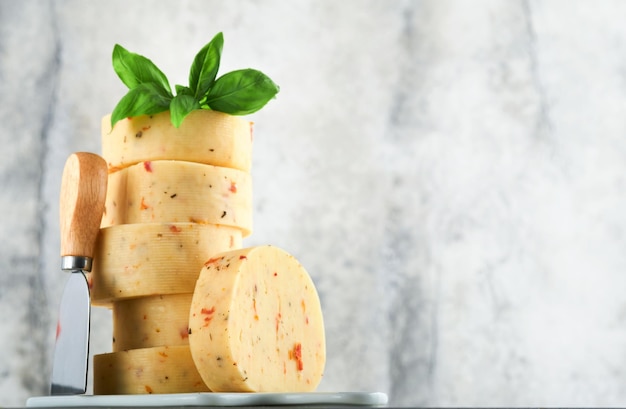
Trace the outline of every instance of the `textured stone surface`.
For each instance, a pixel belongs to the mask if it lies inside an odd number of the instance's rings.
[[[65,279],[58,267],[58,193],[63,162],[72,151],[99,151],[99,123],[125,91],[111,68],[110,55],[114,43],[151,57],[175,83],[184,83],[195,52],[219,31],[225,32],[223,71],[250,66],[266,71],[282,88],[278,98],[251,118],[256,122],[254,163],[255,231],[246,244],[275,244],[295,255],[312,274],[322,298],[328,337],[328,366],[320,390],[375,390],[389,393],[392,404],[443,406],[618,406],[626,400],[624,363],[626,351],[626,170],[625,3],[616,2],[575,2],[313,1],[81,1],[0,0],[0,309],[0,405],[22,405],[27,397],[47,392],[55,315]],[[94,310],[92,353],[110,351],[110,318],[107,311]]]

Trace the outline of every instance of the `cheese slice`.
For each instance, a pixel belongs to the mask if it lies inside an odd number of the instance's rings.
[[[147,223],[145,224],[131,224],[112,226],[100,229],[96,243],[92,272],[90,275],[92,304],[98,306],[110,306],[113,301],[123,299],[163,294],[192,293],[200,271],[205,261],[214,254],[242,247],[242,230],[232,227],[216,225],[204,225],[192,223]]]
[[[322,313],[319,298],[310,276],[295,258],[282,250],[271,246],[261,246],[222,253],[214,256],[206,262],[198,279],[192,300],[189,321],[190,330],[189,343],[194,362],[206,385],[215,392],[305,392],[315,390],[321,380],[325,363],[325,339]]]
[[[101,125],[102,141],[102,154],[111,171],[117,170],[140,162],[164,159],[190,161],[238,169],[249,172],[251,167],[252,143],[252,123],[241,118],[219,112],[206,110],[197,110],[190,113],[177,129],[171,124],[169,111],[149,116],[145,115],[120,120],[111,130],[110,115],[103,117]]]
[[[160,160],[140,163],[113,173],[109,174],[105,210],[102,220],[102,227],[121,224],[160,222],[190,222],[206,224],[216,224],[237,227],[244,231],[244,236],[250,235],[252,228],[252,181],[249,173],[233,169],[189,162]]]
[[[202,380],[195,366],[188,346],[162,346],[95,355],[93,359],[94,369],[93,385],[94,395],[143,394],[185,393],[196,392],[208,392],[209,390]]]
[[[113,352],[158,346],[165,346],[188,345],[188,322],[192,293],[183,294],[160,295],[123,300],[115,302],[112,309],[113,331]]]

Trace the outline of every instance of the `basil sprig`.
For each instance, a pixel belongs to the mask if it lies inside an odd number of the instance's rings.
[[[232,71],[217,78],[223,46],[223,34],[220,32],[197,53],[190,69],[188,86],[175,85],[176,96],[172,92],[166,76],[152,61],[145,57],[131,52],[116,43],[112,57],[114,70],[122,81],[130,90],[117,104],[111,115],[111,128],[121,119],[142,115],[151,115],[169,110],[172,123],[177,129],[188,114],[197,109],[215,110],[233,115],[246,115],[258,111],[279,92],[279,87],[267,76],[258,70],[244,69]]]

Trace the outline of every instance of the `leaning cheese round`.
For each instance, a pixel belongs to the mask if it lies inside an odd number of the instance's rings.
[[[188,322],[192,293],[187,294],[180,294],[160,295],[123,300],[114,303],[112,309],[113,333],[113,352],[158,346],[165,346],[188,345]]]
[[[102,220],[102,227],[121,224],[160,222],[189,222],[232,226],[242,229],[245,237],[252,231],[252,183],[250,174],[239,170],[189,162],[160,160],[140,163],[113,173],[109,174],[105,210]]]
[[[242,244],[242,233],[240,229],[225,226],[188,223],[148,223],[144,224],[131,224],[112,226],[100,229],[96,243],[92,272],[90,276],[92,305],[109,306],[115,300],[163,294],[192,293],[200,271],[206,259],[217,253],[240,248]]]
[[[206,392],[210,391],[202,380],[196,368],[188,346],[164,346],[159,347],[139,349],[95,355],[93,359],[94,369],[93,385],[94,395],[143,394]]]
[[[206,385],[214,392],[305,392],[314,390],[321,380],[325,363],[325,339],[322,313],[319,298],[310,276],[295,258],[284,251],[272,246],[261,246],[221,253],[208,260],[199,277],[192,300],[189,321],[189,344],[195,364]]]
[[[190,113],[177,129],[171,124],[169,111],[153,115],[145,115],[119,120],[111,130],[110,115],[103,117],[101,125],[102,141],[102,153],[111,171],[126,167],[140,162],[164,159],[189,161],[250,171],[252,150],[252,123],[239,117],[208,110],[197,110]]]

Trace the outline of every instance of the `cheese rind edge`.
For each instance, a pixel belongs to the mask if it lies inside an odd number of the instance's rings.
[[[119,120],[111,130],[110,115],[103,116],[101,123],[101,137],[102,155],[106,161],[111,172],[145,161],[165,159],[189,161],[243,170],[249,172],[251,167],[252,145],[252,123],[242,118],[214,111],[204,110],[190,112],[178,129],[171,124],[169,111],[153,115],[145,115]]]
[[[242,244],[242,231],[236,228],[216,225],[203,225],[192,223],[148,223],[144,224],[130,224],[101,228],[97,239],[93,267],[90,276],[92,305],[97,306],[110,306],[115,300],[163,294],[192,293],[201,268],[208,257],[221,252],[241,248]]]
[[[241,228],[245,237],[252,233],[252,182],[250,174],[240,170],[182,161],[156,160],[137,164],[109,174],[104,216],[100,227],[122,224],[192,222],[202,224],[215,224]]]
[[[122,300],[113,303],[112,310],[113,332],[113,352],[159,346],[169,346],[188,345],[188,320],[192,294],[180,294],[158,295]]]
[[[188,346],[165,346],[94,355],[94,395],[152,394],[202,392],[210,391],[201,378],[192,359]]]

